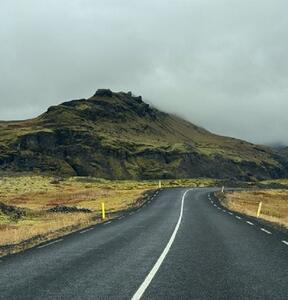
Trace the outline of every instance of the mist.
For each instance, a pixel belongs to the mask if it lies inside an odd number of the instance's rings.
[[[286,115],[288,110],[288,41],[287,37],[288,23],[288,2],[279,0],[272,1],[264,0],[177,0],[172,1],[152,0],[141,1],[97,0],[0,0],[0,44],[1,75],[0,88],[0,120],[24,119],[34,117],[45,111],[49,106],[73,99],[90,97],[99,88],[109,88],[115,91],[132,91],[163,111],[174,113],[213,132],[247,140],[261,144],[279,143],[288,145],[288,119]]]

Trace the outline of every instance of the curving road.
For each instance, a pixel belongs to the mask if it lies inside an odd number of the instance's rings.
[[[163,190],[141,209],[125,217],[80,231],[21,253],[0,259],[0,299],[125,299],[280,299],[288,299],[288,236],[259,224],[254,220],[228,211],[222,208],[212,194],[215,189],[179,189]]]

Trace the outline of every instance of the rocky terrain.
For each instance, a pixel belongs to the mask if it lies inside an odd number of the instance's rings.
[[[0,122],[0,172],[35,172],[59,175],[93,176],[109,179],[139,179],[204,177],[249,180],[276,178],[287,176],[286,160],[284,156],[270,149],[232,138],[215,135],[176,116],[162,112],[143,102],[141,96],[135,96],[130,92],[126,93],[122,92],[116,93],[109,90],[100,89],[91,98],[68,101],[57,106],[50,107],[46,112],[34,119],[22,121]]]

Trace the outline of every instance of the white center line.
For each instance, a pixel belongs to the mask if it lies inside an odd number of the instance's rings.
[[[168,253],[174,241],[182,220],[183,214],[183,210],[184,206],[185,198],[188,192],[192,190],[193,189],[188,189],[190,190],[186,190],[186,191],[182,197],[181,206],[181,208],[179,218],[173,233],[168,243],[163,251],[161,255],[158,259],[156,263],[153,267],[150,272],[147,276],[144,281],[136,292],[132,298],[132,300],[137,300],[141,299],[141,298],[153,279],[160,267]]]
[[[249,221],[246,221],[246,223],[252,226],[255,224]]]
[[[263,228],[261,228],[261,232],[262,231],[268,234],[273,234],[271,232]]]
[[[284,240],[281,242],[288,246],[288,242]]]
[[[39,249],[49,246],[53,244],[58,243],[64,240],[62,239],[58,239],[60,240],[56,240],[47,244],[40,246],[37,248]]]
[[[83,230],[78,233],[82,234],[88,232],[94,229],[93,227],[91,228],[90,228]]]

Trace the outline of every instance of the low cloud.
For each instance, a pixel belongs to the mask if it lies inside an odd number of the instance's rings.
[[[1,66],[0,99],[0,119],[18,119],[29,118],[45,111],[47,107],[70,99],[88,97],[98,88],[106,87],[116,90],[131,90],[136,94],[140,94],[151,103],[163,110],[176,113],[197,124],[217,133],[245,139],[258,143],[280,143],[288,144],[288,119],[285,114],[288,109],[288,59],[287,20],[288,1],[255,0],[251,1],[229,0],[134,1],[54,0],[28,0],[24,2],[19,0],[2,0],[0,4],[0,52]]]

